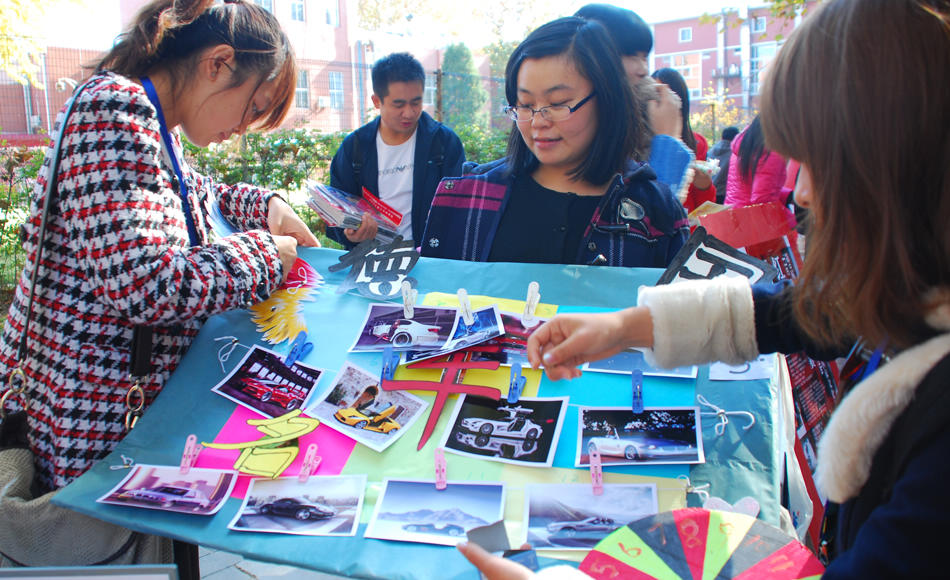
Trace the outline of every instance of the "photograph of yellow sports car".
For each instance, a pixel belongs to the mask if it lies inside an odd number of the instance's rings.
[[[390,406],[379,413],[366,412],[350,407],[338,410],[334,413],[334,417],[342,423],[353,427],[357,429],[362,429],[384,433],[388,433],[399,429],[402,425],[389,417],[396,411],[396,406]]]

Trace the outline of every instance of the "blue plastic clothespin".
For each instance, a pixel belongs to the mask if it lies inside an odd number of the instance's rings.
[[[631,371],[632,383],[632,409],[633,413],[638,414],[643,413],[644,407],[642,393],[643,373],[641,369],[636,368]]]
[[[517,403],[526,381],[526,377],[522,376],[522,367],[520,363],[516,362],[511,365],[511,373],[509,389],[507,397],[507,403],[512,404]]]
[[[393,350],[392,346],[386,346],[383,350],[383,357],[381,373],[381,380],[393,380],[394,373],[400,362],[401,356],[399,352]]]
[[[313,344],[307,341],[307,335],[305,331],[301,331],[294,340],[291,345],[290,350],[286,356],[284,362],[286,366],[290,367],[308,354],[313,350]]]

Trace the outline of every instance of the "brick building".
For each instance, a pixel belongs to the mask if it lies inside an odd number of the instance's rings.
[[[756,112],[762,72],[775,55],[783,40],[818,2],[808,1],[804,14],[800,13],[791,20],[773,19],[768,6],[728,10],[711,16],[719,18],[716,22],[711,22],[709,17],[697,16],[657,23],[653,25],[655,43],[650,66],[651,70],[667,67],[676,68],[683,76],[690,89],[691,111],[695,114],[705,108],[702,97],[712,92],[731,100],[732,104],[751,114]]]

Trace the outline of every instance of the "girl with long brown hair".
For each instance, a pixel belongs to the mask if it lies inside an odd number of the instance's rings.
[[[285,116],[293,100],[296,71],[291,45],[272,14],[247,1],[159,0],[147,5],[74,96],[75,105],[65,122],[56,175],[51,175],[49,154],[25,228],[25,268],[0,341],[0,371],[4,380],[19,368],[26,397],[9,397],[4,411],[27,411],[28,437],[37,468],[37,489],[47,491],[65,486],[111,450],[160,391],[208,316],[259,302],[280,286],[297,256],[297,245],[319,246],[314,236],[286,202],[271,192],[247,185],[228,186],[192,171],[184,161],[178,130],[200,147],[255,128],[275,128]],[[133,338],[150,335],[143,349],[147,372],[136,385],[130,376]],[[46,181],[57,179],[48,212],[43,212]]]
[[[647,347],[650,362],[669,368],[718,360],[738,364],[766,351],[844,353],[857,336],[889,353],[889,361],[854,386],[838,405],[819,443],[817,481],[820,490],[838,506],[837,532],[825,547],[831,560],[823,578],[921,578],[946,576],[943,542],[950,501],[944,485],[950,475],[950,229],[950,3],[946,0],[830,0],[808,15],[773,61],[762,93],[761,122],[769,149],[802,163],[795,201],[810,210],[809,246],[797,285],[782,290],[760,287],[729,277],[640,289],[638,306],[609,314],[556,316],[529,338],[528,357],[554,380],[581,376],[576,364],[609,356],[629,346]],[[529,577],[525,572],[469,546],[462,549],[492,578]]]

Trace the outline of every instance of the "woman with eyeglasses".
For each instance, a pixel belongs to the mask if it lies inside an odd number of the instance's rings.
[[[619,56],[601,24],[571,16],[550,22],[533,31],[513,52],[506,68],[506,112],[514,124],[505,158],[477,167],[463,177],[442,179],[433,201],[421,247],[422,255],[462,260],[654,267],[665,267],[685,242],[688,232],[685,211],[666,186],[657,182],[652,168],[630,160],[641,134],[633,96]]]

